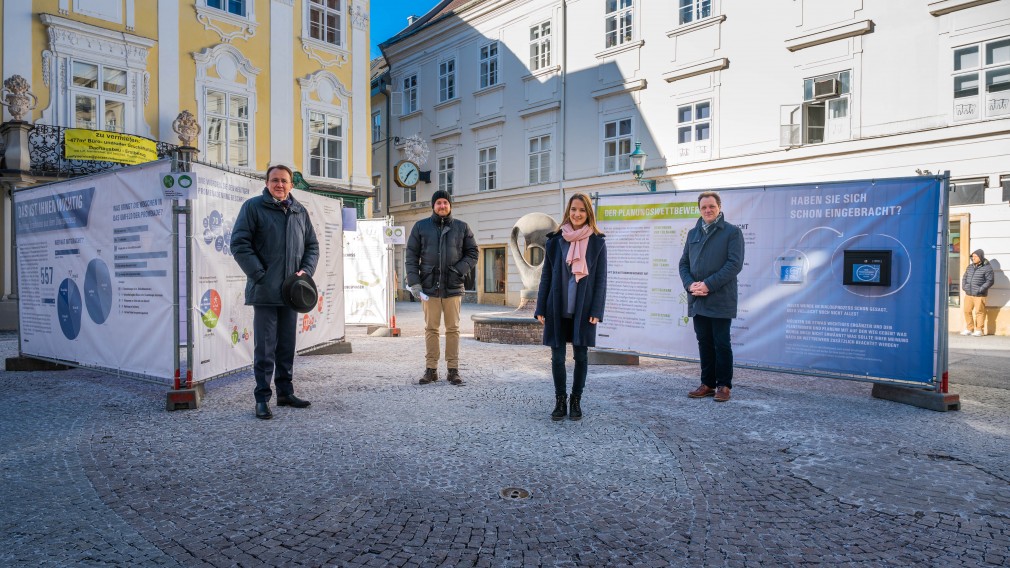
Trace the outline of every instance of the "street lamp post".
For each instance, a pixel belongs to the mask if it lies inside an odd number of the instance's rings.
[[[656,180],[643,179],[644,171],[644,165],[648,155],[641,150],[641,142],[636,142],[634,151],[629,156],[632,166],[632,172],[637,183],[645,186],[651,192],[656,192]]]

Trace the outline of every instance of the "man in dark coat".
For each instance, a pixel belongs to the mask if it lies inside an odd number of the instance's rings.
[[[273,418],[268,403],[272,394],[269,381],[273,378],[277,391],[278,406],[308,407],[311,402],[295,397],[292,380],[298,313],[283,302],[281,293],[283,281],[292,274],[312,276],[319,258],[319,245],[307,211],[291,194],[293,174],[287,166],[276,165],[267,170],[267,186],[261,195],[251,198],[244,203],[234,225],[231,241],[232,254],[247,277],[245,303],[254,307],[254,361],[256,417],[262,419]]]
[[[972,253],[971,260],[962,278],[962,289],[965,294],[963,309],[966,327],[960,334],[979,337],[985,334],[986,307],[988,291],[994,283],[994,276],[992,267],[981,248]]]
[[[742,269],[744,260],[744,240],[740,228],[726,222],[721,211],[721,198],[716,192],[705,192],[699,195],[698,203],[701,216],[696,225],[688,234],[679,267],[680,274],[684,288],[688,293],[689,316],[692,316],[699,346],[702,384],[688,395],[693,398],[712,396],[719,402],[729,401],[732,385],[733,359],[730,335],[731,320],[737,316],[737,276]]]
[[[478,247],[468,224],[451,216],[452,196],[443,189],[433,193],[431,201],[433,213],[430,217],[420,221],[412,227],[406,246],[405,263],[408,287],[414,297],[422,301],[425,318],[426,369],[418,384],[428,384],[438,380],[437,368],[439,359],[439,331],[444,319],[445,329],[445,357],[449,383],[456,385],[464,384],[459,372],[459,333],[460,311],[465,277],[478,262]]]

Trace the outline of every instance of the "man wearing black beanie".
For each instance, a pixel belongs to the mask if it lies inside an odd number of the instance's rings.
[[[432,216],[418,222],[412,227],[407,243],[405,262],[408,288],[413,296],[422,301],[425,319],[425,372],[418,382],[423,385],[438,381],[439,341],[440,328],[444,319],[445,331],[445,355],[448,383],[462,385],[463,381],[459,373],[459,330],[461,301],[464,290],[464,277],[477,265],[478,249],[474,236],[466,223],[451,216],[452,195],[443,190],[434,191],[431,199]]]

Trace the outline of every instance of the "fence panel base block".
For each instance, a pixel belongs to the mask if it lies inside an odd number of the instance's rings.
[[[352,353],[352,345],[350,342],[342,341],[320,347],[301,354],[307,356],[325,355],[334,354],[347,354]]]
[[[172,390],[168,391],[166,402],[166,410],[169,411],[193,409],[198,409],[205,394],[205,389],[204,384],[200,383],[193,386],[193,388]]]
[[[6,371],[51,371],[68,370],[75,367],[25,356],[7,358],[5,367]]]
[[[598,351],[590,350],[588,354],[588,365],[624,365],[637,366],[641,363],[638,355],[619,353],[614,353],[603,351]]]
[[[400,327],[391,327],[384,325],[368,325],[368,333],[370,338],[400,338]]]
[[[873,384],[871,395],[875,398],[883,399],[941,412],[954,411],[960,411],[959,395],[950,393],[940,393],[933,391],[893,385],[881,384]]]

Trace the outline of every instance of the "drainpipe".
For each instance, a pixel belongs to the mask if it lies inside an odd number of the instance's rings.
[[[567,0],[561,0],[561,28],[562,36],[560,44],[561,68],[560,76],[561,84],[560,107],[560,129],[559,168],[560,172],[559,181],[559,196],[561,204],[561,220],[564,216],[566,203],[564,183],[566,178],[566,124],[566,89],[567,67]]]
[[[388,70],[387,77],[382,80],[382,90],[385,96],[385,105],[386,109],[385,116],[385,128],[386,132],[385,149],[385,169],[383,179],[386,191],[386,217],[390,216],[390,200],[391,196],[390,181],[390,173],[391,169],[390,160],[391,149],[390,149],[391,107],[391,86],[388,82]]]

